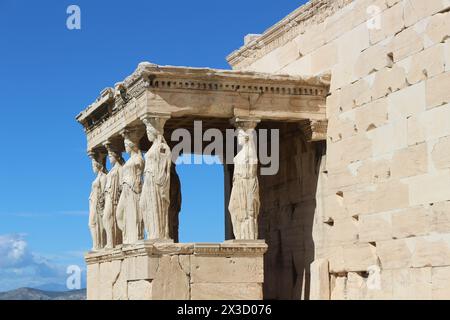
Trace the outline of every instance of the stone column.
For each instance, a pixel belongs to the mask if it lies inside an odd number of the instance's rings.
[[[96,177],[92,184],[89,200],[89,227],[93,243],[93,250],[100,250],[106,245],[105,234],[102,220],[104,207],[104,192],[106,181],[106,153],[101,150],[91,150],[87,153],[92,160],[92,167]]]
[[[164,137],[164,125],[171,115],[165,114],[154,114],[148,113],[141,117],[146,127],[147,137],[152,144],[145,157],[144,183],[142,193],[140,200],[140,208],[143,215],[145,228],[149,240],[166,240],[170,239],[169,217],[170,195],[170,183],[172,160],[171,151]]]
[[[124,244],[132,244],[144,238],[143,219],[139,206],[139,202],[142,186],[142,175],[144,167],[144,160],[141,152],[139,148],[139,141],[143,134],[142,130],[138,128],[127,128],[122,131],[126,152],[129,153],[130,157],[122,168],[121,183],[122,190],[117,207],[116,217],[118,226],[122,233]]]
[[[105,207],[103,217],[103,223],[106,234],[106,248],[112,248],[118,245],[122,244],[122,233],[117,224],[116,211],[122,189],[121,181],[122,179],[122,168],[124,164],[124,160],[122,157],[122,153],[119,147],[113,144],[109,139],[104,145],[108,152],[111,167],[106,177],[106,184],[104,193],[105,203]]]
[[[257,178],[258,160],[255,142],[256,133],[254,129],[259,122],[259,119],[247,118],[235,118],[232,122],[238,130],[238,143],[241,149],[234,158],[234,162],[233,185],[228,208],[232,219],[233,231],[236,240],[258,240],[258,217],[260,208],[259,189],[258,176]]]

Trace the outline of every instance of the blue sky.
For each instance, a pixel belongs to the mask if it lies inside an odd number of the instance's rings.
[[[31,1],[19,0],[0,0],[0,135],[3,139],[0,160],[0,269],[0,291],[26,286],[37,287],[48,284],[65,284],[65,267],[74,263],[84,268],[82,255],[91,245],[87,224],[88,197],[93,176],[89,159],[86,155],[86,141],[82,128],[74,119],[77,114],[96,98],[101,90],[123,79],[133,71],[139,62],[146,61],[161,64],[229,68],[225,56],[242,45],[243,37],[249,33],[261,33],[305,1],[241,0],[214,1],[210,0],[174,1],[52,0]],[[218,166],[191,166],[179,167],[183,196],[183,205],[180,217],[180,238],[182,242],[201,241],[222,241],[224,237],[222,168]],[[81,30],[67,30],[66,25],[66,9],[71,3],[81,7]]]

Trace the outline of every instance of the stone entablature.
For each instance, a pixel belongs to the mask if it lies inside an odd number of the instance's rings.
[[[228,63],[235,69],[244,69],[258,59],[266,55],[277,48],[287,43],[300,34],[307,32],[310,26],[323,22],[328,17],[334,15],[337,11],[351,3],[354,0],[311,0],[291,13],[283,19],[267,30],[263,34],[258,37],[254,37],[254,40],[246,43],[240,48],[231,53],[227,58]]]
[[[141,63],[133,74],[113,87],[103,90],[97,100],[77,116],[77,121],[84,126],[87,136],[89,150],[99,147],[112,137],[117,137],[127,127],[137,125],[143,126],[140,119],[148,113],[168,115],[172,118],[203,117],[226,119],[237,117],[250,117],[262,120],[297,121],[306,119],[317,120],[326,120],[325,102],[328,91],[329,77],[297,77],[250,72],[165,66],[160,66],[149,63]]]
[[[146,299],[150,300],[165,299],[181,299],[185,300],[210,299],[240,299],[257,300],[262,299],[262,285],[264,280],[263,259],[267,246],[263,240],[257,241],[227,241],[223,243],[182,243],[142,241],[133,245],[123,245],[107,251],[89,253],[85,256],[88,271],[87,296],[88,300],[119,299]]]

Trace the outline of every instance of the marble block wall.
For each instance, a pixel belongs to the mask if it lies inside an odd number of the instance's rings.
[[[329,96],[326,103],[328,123],[326,150],[317,179],[316,205],[312,233],[314,241],[314,260],[321,261],[314,266],[316,282],[323,278],[324,268],[328,268],[328,299],[450,299],[450,20],[450,0],[312,0],[285,19],[229,56],[228,60],[234,69],[297,75],[310,75],[329,74],[331,79]],[[286,250],[282,246],[274,262],[292,260],[301,253],[301,248]],[[266,219],[287,219],[291,213],[276,209],[265,213]],[[287,226],[280,232],[280,238],[305,231],[300,225],[292,224],[296,231]],[[379,285],[370,286],[370,268],[379,270]],[[322,284],[314,283],[315,297],[325,298],[327,291]],[[286,292],[284,296],[298,297],[302,294]],[[301,166],[299,157],[292,166]],[[297,191],[298,202],[304,196]]]

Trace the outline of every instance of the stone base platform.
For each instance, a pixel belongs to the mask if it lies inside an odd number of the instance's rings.
[[[262,288],[264,277],[263,256],[267,249],[266,243],[262,240],[255,241],[226,241],[222,243],[175,243],[159,241],[142,241],[136,244],[86,254],[85,258],[87,265],[87,300],[127,299],[134,300],[157,300],[164,299],[201,300],[205,299],[218,300],[226,299],[235,300],[243,299],[254,300],[263,299]]]

